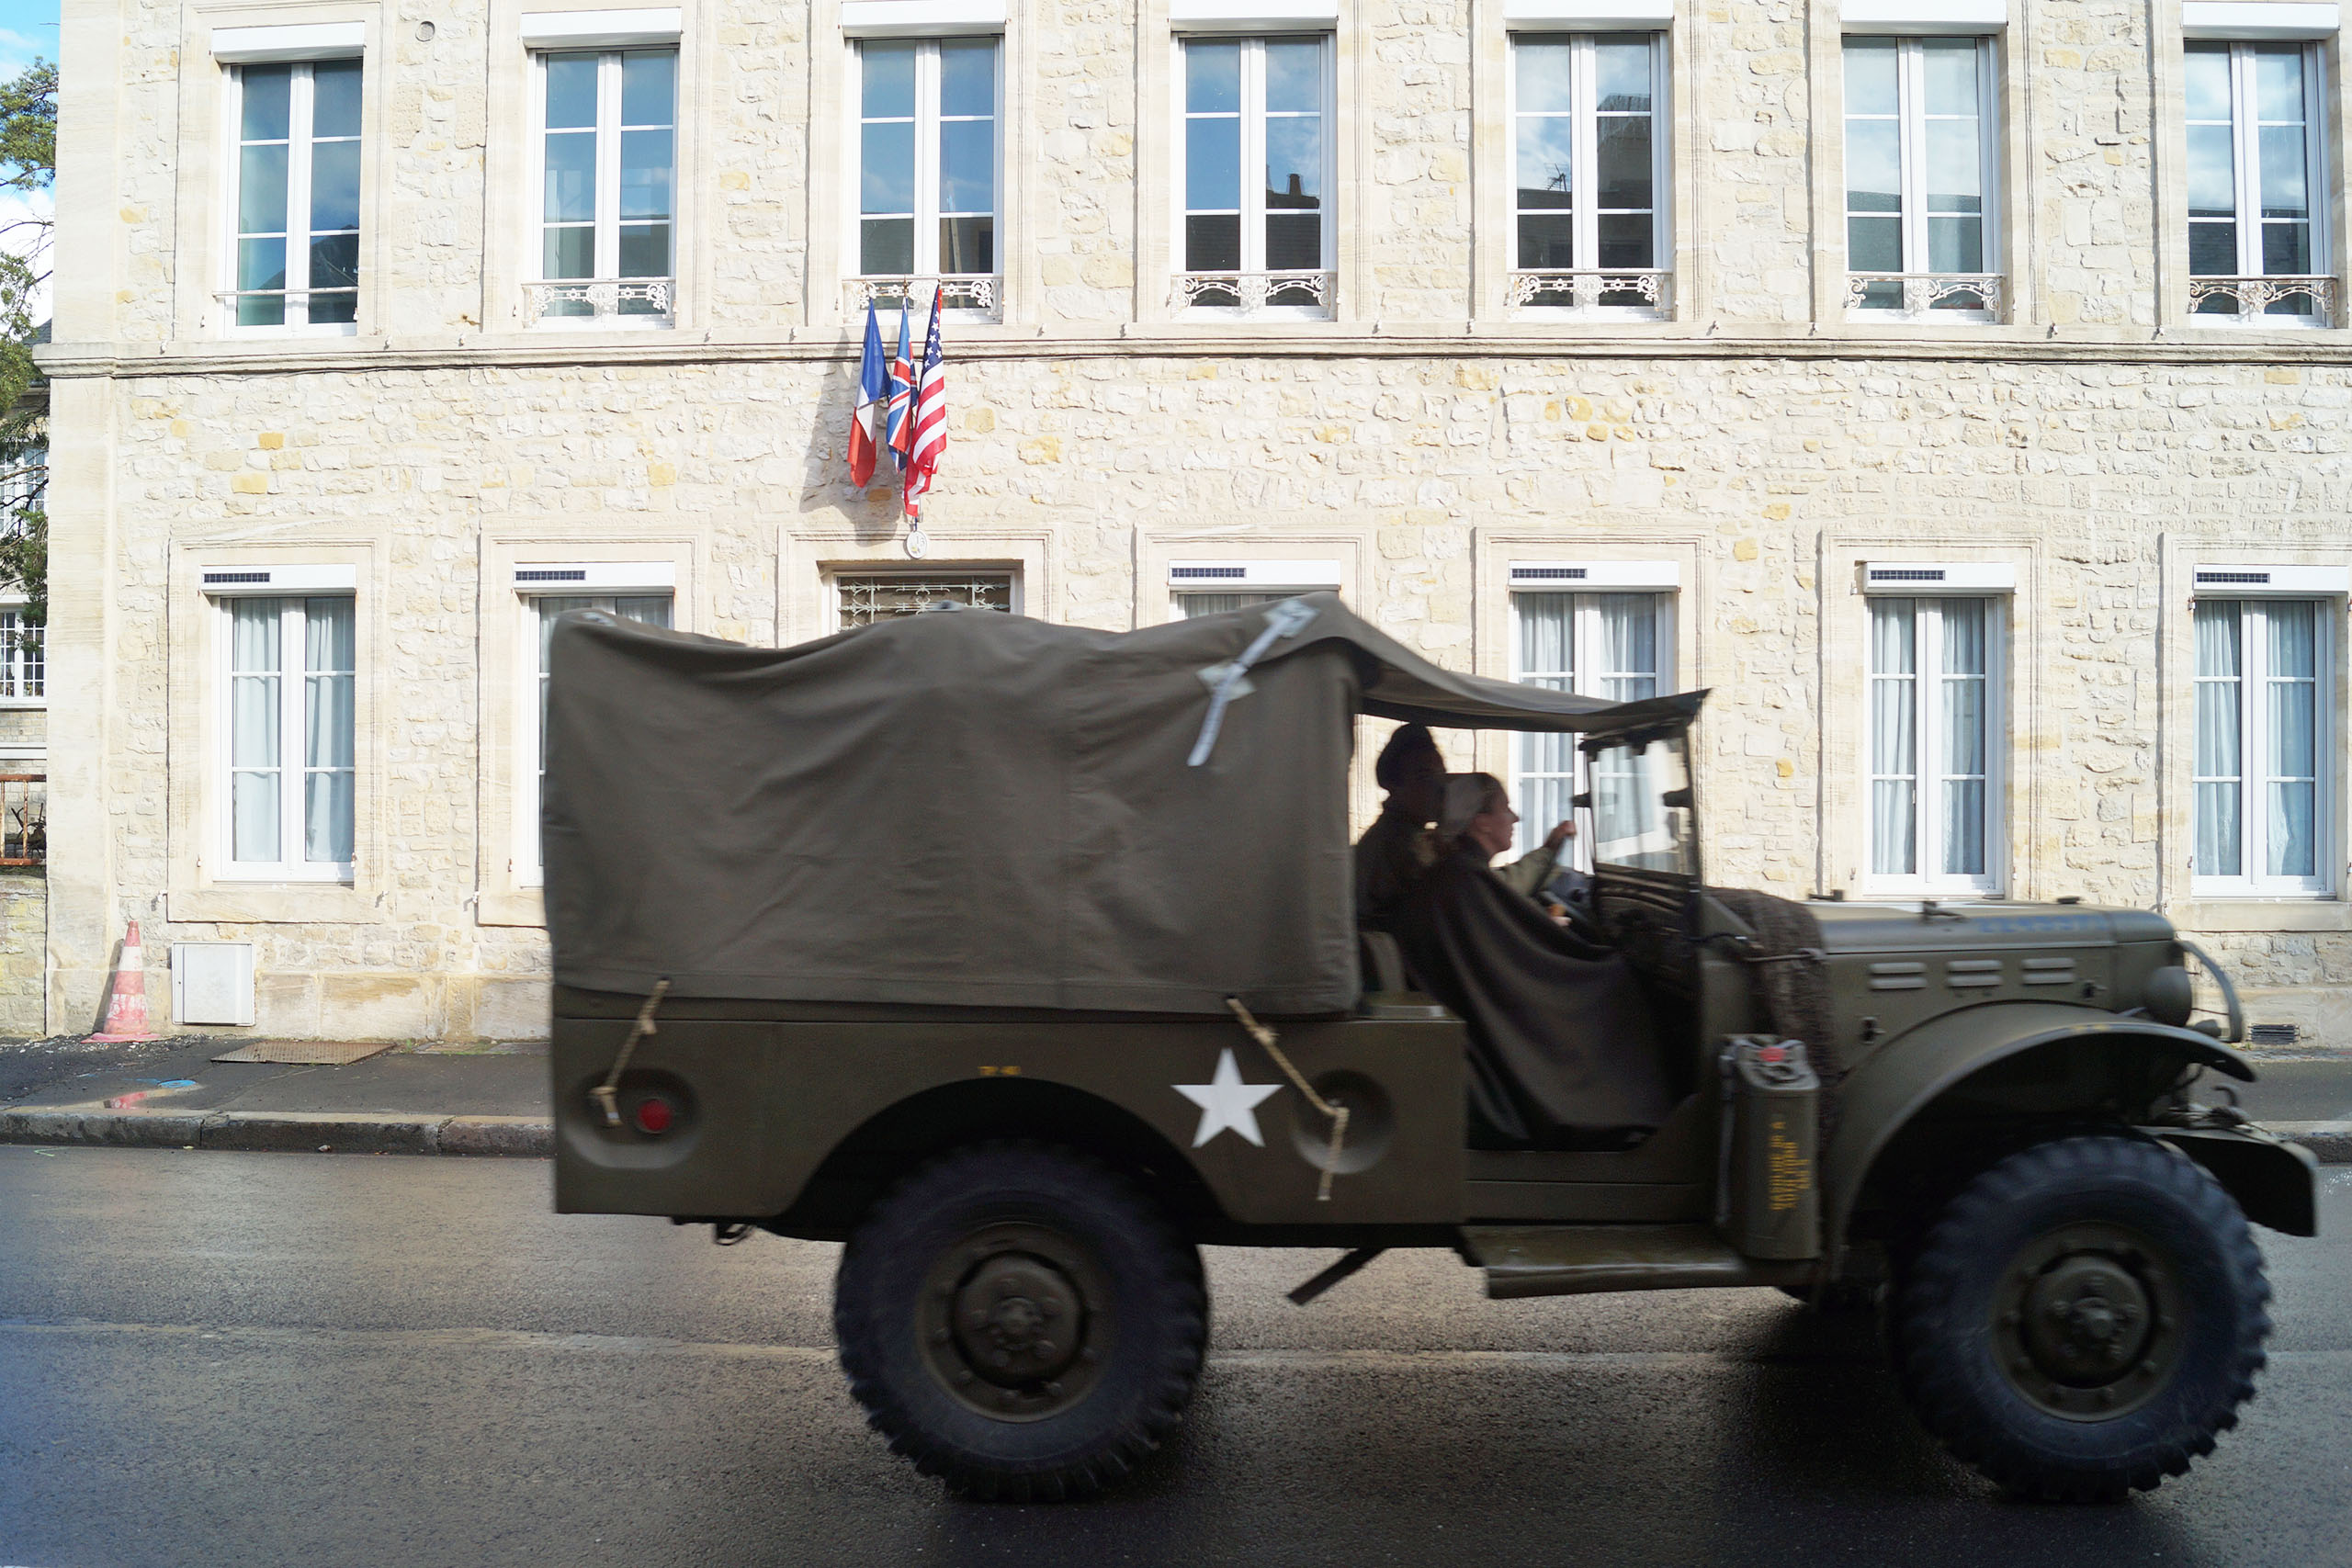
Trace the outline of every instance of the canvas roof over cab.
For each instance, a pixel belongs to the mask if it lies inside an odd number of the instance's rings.
[[[1291,603],[1274,626],[1264,605],[1118,634],[976,610],[904,617],[784,649],[751,648],[582,612],[561,618],[552,637],[543,836],[548,915],[559,985],[642,995],[666,976],[675,994],[710,998],[1196,1013],[1221,1011],[1229,994],[1269,1014],[1336,1012],[1359,993],[1345,781],[1358,712],[1439,726],[1545,730],[1610,729],[1689,717],[1698,694],[1619,705],[1439,670],[1321,592]],[[1261,641],[1197,766],[1214,684]]]

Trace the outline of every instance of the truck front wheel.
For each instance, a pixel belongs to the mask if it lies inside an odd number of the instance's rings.
[[[1198,1254],[1125,1176],[1069,1148],[1002,1141],[954,1151],[918,1169],[876,1205],[849,1240],[837,1274],[835,1324],[843,1367],[872,1426],[923,1472],[983,1500],[1046,1501],[1087,1495],[1120,1480],[1179,1423],[1200,1371],[1206,1337],[1206,1305]]]
[[[2160,1145],[2121,1136],[2088,1134],[2039,1144],[2001,1161],[1965,1187],[1931,1224],[1894,1302],[1894,1342],[1900,1375],[1920,1421],[1959,1459],[2020,1495],[2063,1501],[2110,1501],[2186,1472],[2234,1421],[2265,1359],[2269,1289],[2245,1221],[2233,1201],[2200,1167]]]

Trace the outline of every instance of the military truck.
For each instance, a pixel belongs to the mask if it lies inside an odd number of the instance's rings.
[[[1918,1420],[1957,1456],[2017,1494],[2108,1500],[2183,1472],[2233,1422],[2264,1361],[2268,1286],[2247,1222],[2312,1235],[2315,1167],[2199,1084],[2251,1079],[2229,980],[2153,913],[2078,904],[1797,901],[1707,885],[1689,757],[1702,694],[1618,705],[1437,669],[1321,594],[1115,635],[979,611],[922,615],[779,650],[742,647],[580,612],[553,631],[543,829],[553,974],[556,1206],[842,1243],[834,1319],[849,1384],[892,1450],[968,1495],[1070,1498],[1116,1483],[1180,1422],[1209,1337],[1200,1246],[1332,1247],[1344,1255],[1293,1294],[1304,1304],[1385,1247],[1451,1248],[1501,1298],[1696,1287],[1777,1287],[1826,1307],[1883,1300],[1894,1367]],[[1676,1100],[1656,1127],[1611,1147],[1471,1148],[1464,1120],[1466,1024],[1416,987],[1387,939],[1355,930],[1349,839],[1351,757],[1374,719],[1571,735],[1581,750],[1593,933],[1638,975]],[[2199,1016],[2192,963],[2220,989],[2225,1019]]]

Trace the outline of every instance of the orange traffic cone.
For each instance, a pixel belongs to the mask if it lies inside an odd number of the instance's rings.
[[[113,976],[102,1031],[88,1038],[94,1043],[128,1043],[152,1040],[157,1037],[150,1031],[144,987],[143,951],[137,920],[130,920]]]

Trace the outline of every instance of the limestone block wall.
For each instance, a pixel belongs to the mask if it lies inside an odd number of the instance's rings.
[[[1569,319],[1511,310],[1510,31],[1499,0],[1341,0],[1333,34],[1331,319],[1236,321],[1174,310],[1178,34],[1166,0],[1008,0],[1002,43],[1000,318],[949,329],[951,448],[931,506],[932,562],[1017,570],[1027,613],[1110,627],[1164,616],[1171,552],[1344,558],[1358,608],[1439,660],[1508,674],[1507,568],[1516,555],[1676,563],[1676,682],[1713,687],[1701,778],[1711,874],[1792,893],[1856,892],[1865,882],[1865,560],[1993,561],[2015,574],[2005,603],[2004,890],[2160,908],[2228,955],[2282,1021],[2352,1039],[2334,998],[2352,970],[2352,905],[2199,900],[2188,883],[2190,573],[2199,558],[2350,566],[2346,330],[2247,330],[2187,315],[2178,9],[2098,0],[2013,6],[1996,35],[1998,320],[1953,325],[1855,319],[1847,312],[1839,0],[1678,0],[1663,110],[1673,294],[1661,320]],[[843,279],[855,266],[850,48],[840,0],[684,0],[679,33],[678,311],[670,331],[528,331],[517,307],[537,254],[522,0],[463,0],[427,17],[350,0],[175,8],[153,0],[65,0],[54,384],[49,1009],[55,1019],[94,1018],[114,939],[136,917],[159,959],[173,939],[254,942],[263,1032],[325,1035],[509,1036],[542,1028],[548,956],[532,889],[514,871],[519,609],[507,570],[518,559],[662,560],[675,569],[681,626],[756,642],[820,634],[831,572],[903,559],[893,493],[851,491],[842,464],[854,367]],[[350,886],[232,886],[211,873],[218,704],[203,566],[263,558],[351,570],[360,647],[357,869]],[[360,321],[351,338],[232,336],[223,327],[225,85],[213,28],[357,21],[366,34]],[[2344,894],[2346,642],[2335,606],[2332,873]],[[1458,761],[1504,770],[1507,740],[1460,744]],[[2324,222],[2335,256],[2352,254],[2340,199]],[[2348,73],[2329,72],[2330,123],[2343,124]]]
[[[2334,523],[2349,499],[2345,369],[2209,363],[2074,364],[1729,354],[1665,362],[1605,355],[1460,358],[1404,352],[1286,361],[1203,353],[1046,357],[995,352],[956,363],[950,454],[931,516],[932,566],[1023,560],[1028,613],[1115,628],[1164,615],[1166,586],[1136,566],[1157,539],[1362,540],[1368,567],[1358,606],[1392,633],[1453,667],[1510,673],[1503,573],[1514,553],[1687,558],[1679,684],[1712,687],[1701,776],[1710,876],[1801,896],[1860,886],[1860,559],[1893,558],[2011,561],[2008,890],[2161,908],[2216,939],[2286,1020],[2322,1027],[2330,989],[2352,976],[2352,925],[2340,904],[2235,909],[2188,897],[2182,562],[2211,554],[2352,559]],[[681,547],[679,624],[756,642],[819,635],[825,571],[899,555],[893,496],[852,491],[838,459],[850,397],[839,361],[769,355],[674,365],[340,369],[275,377],[125,375],[116,422],[119,515],[149,522],[112,565],[109,647],[120,722],[105,776],[107,920],[141,918],[154,950],[187,938],[255,942],[263,1032],[337,1035],[507,1036],[538,1029],[548,957],[539,930],[488,912],[507,829],[481,781],[512,766],[511,670],[483,666],[481,627],[514,606],[511,587],[484,564],[506,538]],[[359,561],[363,764],[356,886],[294,895],[222,887],[202,863],[219,799],[203,736],[216,703],[197,568],[253,554]],[[62,964],[51,982],[61,1010],[93,1007],[103,968]],[[1508,739],[1465,741],[1461,761],[1506,771]],[[52,644],[86,648],[87,621],[59,621]],[[66,951],[104,953],[96,930]]]
[[[48,900],[45,878],[38,868],[26,870],[0,869],[0,1037],[42,1037],[51,1032],[47,1021],[45,974]]]

